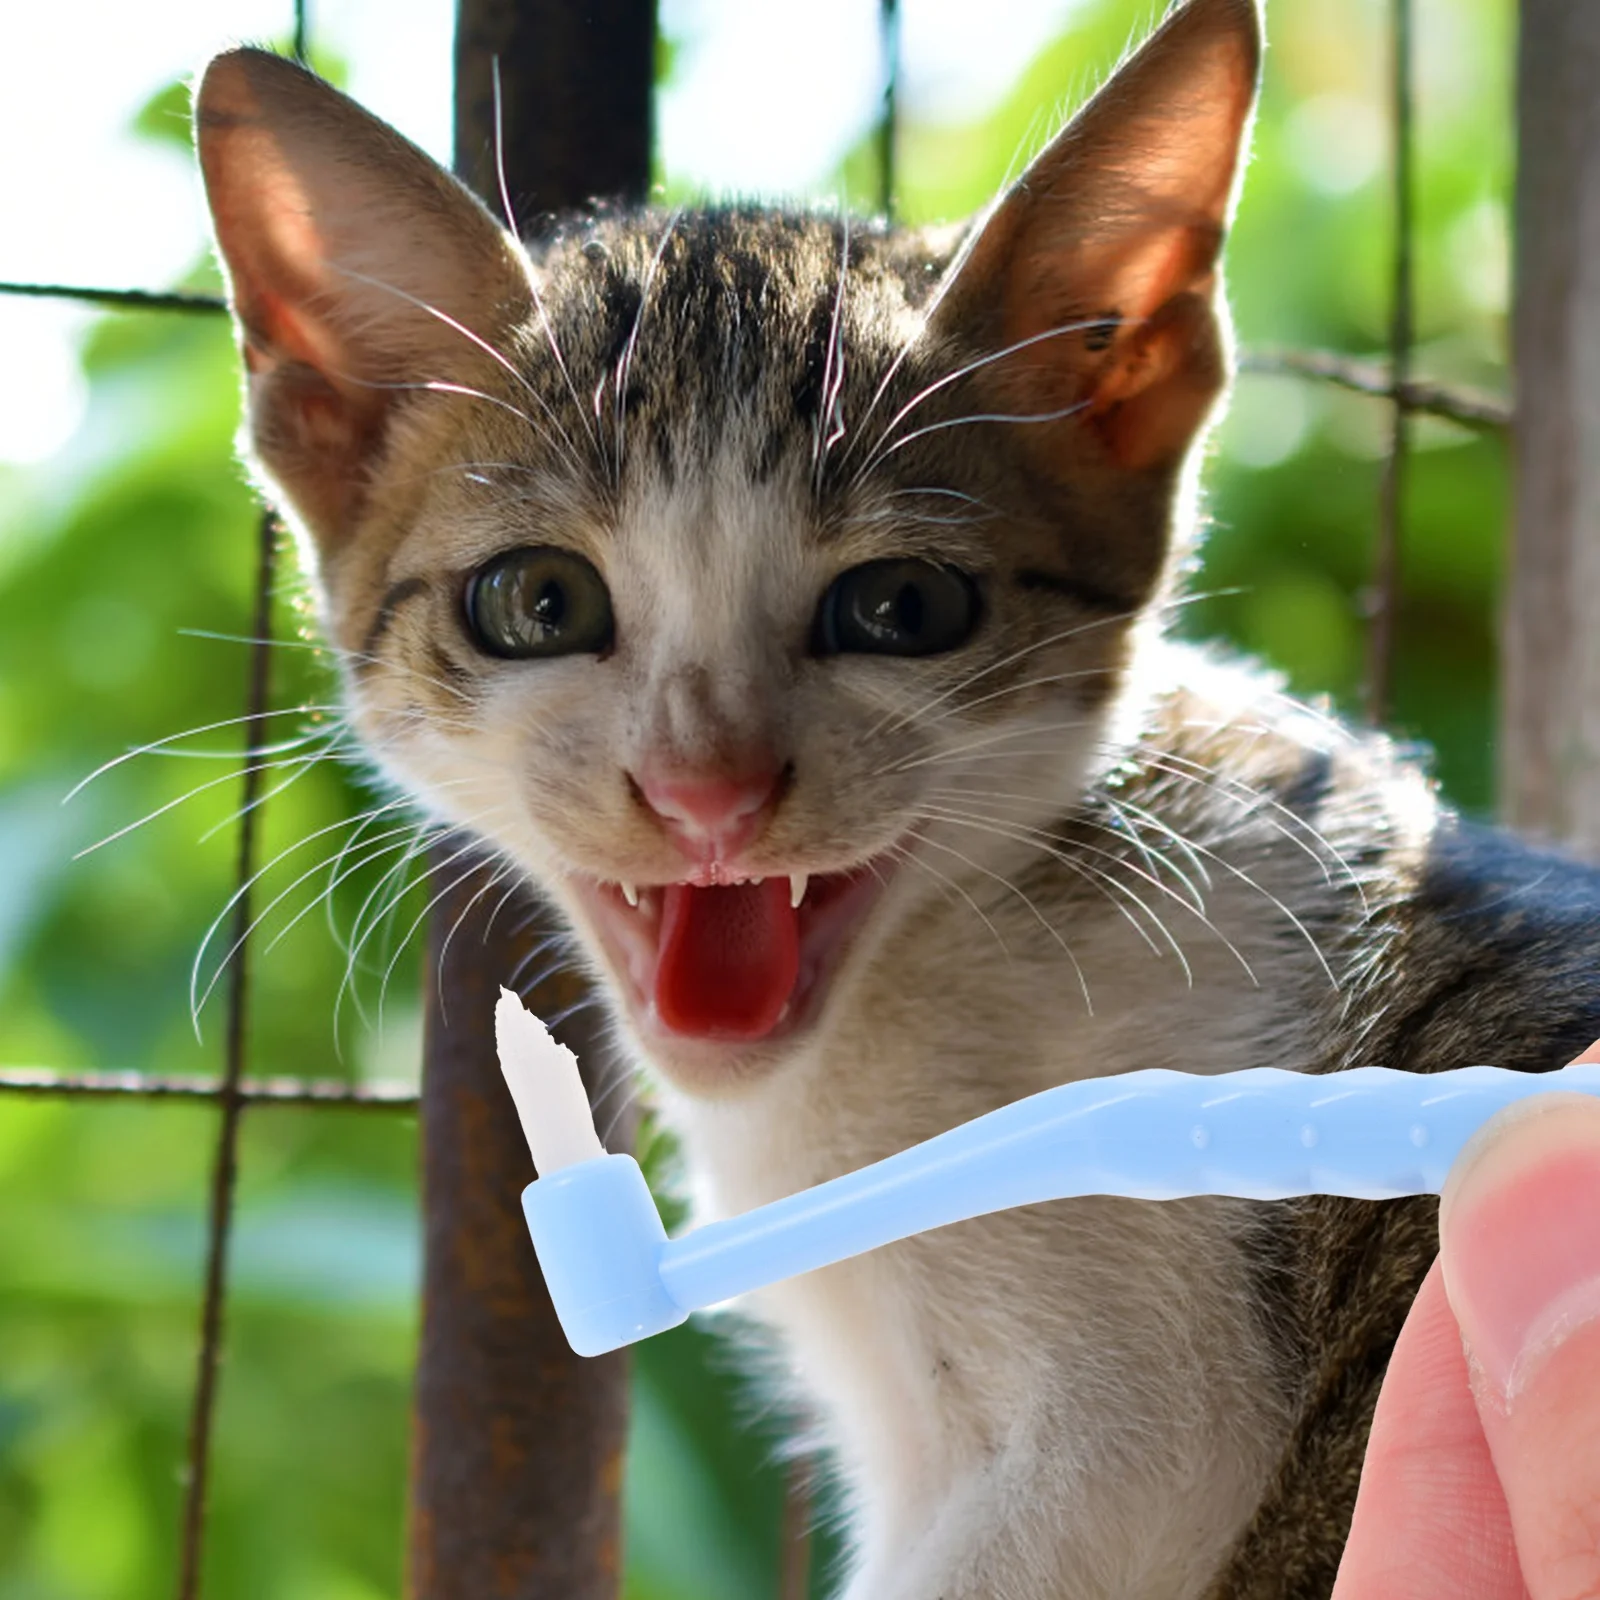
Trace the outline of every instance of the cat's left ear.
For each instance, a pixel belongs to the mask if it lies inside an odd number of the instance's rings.
[[[1031,416],[1070,412],[1059,424],[1028,426],[1026,447],[1057,463],[1070,458],[1127,471],[1170,468],[1181,459],[1226,381],[1226,353],[1217,304],[1220,251],[1234,201],[1259,75],[1261,32],[1256,0],[1188,0],[1134,53],[1004,196],[954,267],[931,327],[985,353],[1022,346],[988,367],[985,377],[1009,412]]]
[[[238,49],[213,59],[197,87],[196,144],[248,372],[250,427],[256,454],[326,548],[350,532],[395,414],[427,383],[471,384],[493,364],[487,349],[532,308],[528,272],[513,241],[464,187],[396,131],[295,63],[255,49]]]

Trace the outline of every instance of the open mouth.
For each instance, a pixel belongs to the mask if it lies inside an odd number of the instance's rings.
[[[639,888],[593,880],[577,881],[617,976],[642,1022],[670,1035],[700,1039],[751,1043],[790,1035],[813,1020],[854,934],[885,887],[893,863],[879,857],[847,871],[727,881],[725,873],[701,873],[693,880]]]

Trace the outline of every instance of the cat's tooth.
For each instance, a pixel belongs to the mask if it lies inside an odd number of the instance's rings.
[[[809,874],[802,872],[790,873],[791,908],[798,908],[804,899],[806,893]]]
[[[630,907],[637,909],[640,903],[638,891],[634,885],[625,881],[619,883],[622,895]]]

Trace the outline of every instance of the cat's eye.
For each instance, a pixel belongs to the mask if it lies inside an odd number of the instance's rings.
[[[822,596],[813,625],[812,648],[815,654],[868,653],[911,656],[930,655],[951,650],[966,642],[977,625],[980,610],[978,592],[972,580],[961,570],[912,557],[871,561],[841,573]]]
[[[486,653],[503,658],[521,659],[605,651],[613,641],[614,623],[609,592],[597,569],[583,557],[559,547],[520,547],[497,556],[475,572],[468,583],[465,598],[466,623],[475,641]]]

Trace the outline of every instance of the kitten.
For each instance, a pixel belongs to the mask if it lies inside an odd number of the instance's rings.
[[[218,57],[198,92],[199,151],[245,353],[250,460],[293,526],[344,670],[351,718],[384,771],[439,816],[476,830],[559,904],[686,1153],[705,1214],[772,1201],[1064,1079],[1136,1068],[1553,1066],[1600,1032],[1600,990],[1583,965],[1600,901],[1595,876],[1458,823],[1385,738],[1340,730],[1247,670],[1166,638],[1162,627],[1195,535],[1198,446],[1227,382],[1229,344],[1218,266],[1256,91],[1260,43],[1254,0],[1191,0],[1170,17],[964,237],[758,207],[574,218],[523,246],[415,147],[295,65],[248,49]],[[1326,1596],[1348,1523],[1370,1412],[1390,1347],[1435,1246],[1432,1203],[1082,1200],[989,1216],[777,1287],[758,1302],[848,1484],[855,1540],[849,1600],[1234,1600]]]

